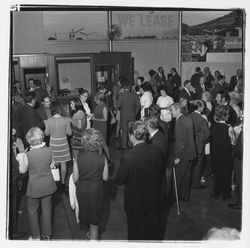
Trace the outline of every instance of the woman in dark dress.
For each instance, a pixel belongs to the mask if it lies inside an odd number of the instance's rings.
[[[96,108],[95,106],[94,112],[91,118],[93,122],[92,127],[97,130],[102,134],[104,141],[103,145],[103,149],[106,154],[108,160],[110,161],[111,157],[110,158],[110,153],[109,149],[107,145],[107,127],[108,115],[108,111],[107,107],[105,103],[105,95],[102,93],[98,92],[95,96]]]
[[[74,162],[73,169],[73,177],[74,181],[77,185],[76,193],[79,205],[80,228],[83,229],[86,224],[89,226],[89,231],[87,234],[88,238],[96,240],[98,237],[98,226],[101,221],[102,217],[103,207],[103,180],[106,181],[108,180],[108,166],[106,158],[101,154],[102,150],[103,140],[102,136],[100,132],[92,128],[86,129],[83,133],[82,141],[83,149],[85,150],[79,151],[77,158],[77,163]]]
[[[213,191],[211,194],[212,197],[216,199],[222,194],[222,199],[227,199],[231,197],[231,182],[233,166],[232,151],[232,145],[235,144],[236,139],[234,133],[234,129],[228,124],[226,122],[229,116],[229,110],[228,106],[224,105],[218,105],[215,110],[215,115],[214,119],[215,121],[211,127],[211,155],[212,161],[214,168],[214,184]]]

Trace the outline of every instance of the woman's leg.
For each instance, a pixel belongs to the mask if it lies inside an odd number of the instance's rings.
[[[67,171],[66,162],[62,162],[60,163],[61,167],[61,183],[64,184],[65,184],[65,180]]]
[[[98,238],[98,225],[90,224],[90,240],[97,240]]]

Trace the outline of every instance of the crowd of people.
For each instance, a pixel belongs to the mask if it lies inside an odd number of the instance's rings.
[[[190,190],[199,190],[206,187],[206,170],[215,182],[210,197],[226,199],[231,197],[232,184],[236,184],[237,200],[228,205],[232,208],[241,210],[242,172],[242,162],[243,82],[242,72],[239,68],[228,84],[224,75],[217,71],[212,75],[207,66],[203,71],[198,67],[190,79],[183,82],[183,88],[181,88],[181,79],[175,68],[171,68],[170,73],[165,76],[163,67],[159,67],[157,71],[150,69],[149,80],[145,82],[144,77],[138,75],[133,85],[122,74],[116,83],[111,87],[104,83],[99,83],[97,92],[92,98],[86,89],[79,89],[79,96],[71,100],[69,104],[59,104],[50,85],[43,89],[40,80],[29,79],[29,88],[23,95],[20,86],[20,82],[14,82],[12,90],[12,106],[11,113],[12,133],[10,198],[11,212],[10,238],[18,238],[16,218],[19,200],[17,193],[23,182],[27,179],[27,204],[30,227],[30,240],[50,240],[53,234],[52,229],[51,205],[52,197],[57,188],[68,193],[67,168],[71,161],[73,165],[73,181],[76,187],[76,197],[79,207],[80,228],[89,230],[87,234],[89,239],[98,239],[98,226],[102,220],[103,204],[103,182],[109,179],[109,169],[112,164],[110,145],[112,132],[118,144],[117,149],[121,151],[120,164],[114,180],[119,185],[125,185],[124,200],[124,207],[127,217],[128,240],[161,240],[163,233],[161,222],[161,195],[167,194],[166,185],[170,179],[173,166],[176,172],[176,178],[179,200],[189,202]],[[53,169],[60,169],[60,181],[55,182],[52,172]],[[42,209],[41,230],[39,225],[38,210],[40,204]]]

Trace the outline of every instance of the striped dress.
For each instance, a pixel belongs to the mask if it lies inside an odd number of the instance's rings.
[[[70,121],[69,118],[63,117],[57,114],[47,120],[46,124],[45,135],[50,135],[50,148],[52,149],[53,153],[54,161],[57,163],[70,161],[71,159],[67,137],[67,135],[71,135],[72,133],[70,125]]]

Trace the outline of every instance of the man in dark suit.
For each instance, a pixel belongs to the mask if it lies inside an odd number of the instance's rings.
[[[41,106],[41,103],[44,96],[48,96],[48,92],[41,87],[41,81],[38,79],[37,78],[34,82],[35,89],[36,103],[34,107],[36,109]]]
[[[193,128],[193,124],[191,119],[183,114],[184,109],[180,103],[174,103],[171,108],[173,118],[176,118],[175,131],[175,154],[174,165],[176,169],[177,186],[180,200],[189,201],[190,189],[191,184],[190,171],[192,163],[196,156],[196,151],[194,139]]]
[[[195,88],[196,88],[200,81],[199,80],[202,75],[203,77],[203,74],[200,67],[196,67],[196,71],[191,77],[191,85]]]
[[[35,97],[35,92],[31,91],[25,94],[25,98],[26,104],[23,106],[21,116],[22,131],[23,137],[23,141],[26,149],[29,145],[27,142],[25,137],[30,128],[34,127],[38,127],[44,130],[45,128],[44,122],[42,120],[40,116],[36,111],[34,108],[36,102]]]
[[[50,118],[51,116],[51,109],[50,111],[51,100],[49,96],[44,96],[41,102],[41,104],[39,108],[37,109],[36,110],[40,116],[43,121],[46,122],[46,120]],[[46,142],[46,146],[49,146],[49,136],[45,136],[44,139],[45,144]]]
[[[237,75],[233,75],[230,80],[230,91],[233,91],[241,78],[242,78],[242,71],[241,69],[237,69],[236,74]]]
[[[193,165],[192,178],[193,178],[192,187],[196,189],[204,188],[204,185],[201,185],[201,178],[202,166],[205,154],[205,145],[208,141],[210,134],[208,123],[208,122],[204,117],[200,116],[204,109],[204,104],[201,100],[197,100],[195,103],[196,110],[189,115],[189,116],[192,120],[194,127],[194,133],[196,149],[197,153],[197,157]]]
[[[161,151],[156,147],[146,142],[145,143],[147,131],[146,125],[141,121],[137,121],[132,124],[129,130],[129,136],[130,140],[133,145],[133,148],[122,155],[120,161],[120,166],[116,178],[118,185],[125,185],[124,202],[124,206],[127,217],[128,240],[160,240],[160,221],[159,216],[160,194],[160,181],[161,175],[160,175],[163,162]]]
[[[181,98],[185,98],[189,103],[192,99],[193,101],[194,96],[191,90],[192,90],[191,81],[189,80],[185,80],[184,82],[184,86],[182,90],[180,91],[179,96],[179,101],[180,99]]]
[[[131,121],[135,121],[137,115],[140,110],[140,101],[138,95],[130,91],[131,86],[128,81],[125,84],[121,86],[124,90],[124,92],[120,94],[118,102],[118,110],[120,110],[121,116],[121,122],[122,140],[120,149],[125,150],[127,149],[128,131],[128,123]]]
[[[204,70],[204,84],[205,86],[208,90],[209,91],[211,90],[213,86],[212,84],[214,80],[214,78],[212,74],[211,73],[210,69],[207,67],[205,67]]]
[[[181,85],[181,78],[178,74],[175,68],[171,68],[172,79],[173,91],[173,98],[175,102],[178,101],[178,98]]]
[[[148,142],[153,145],[157,147],[158,147],[161,152],[163,157],[164,157],[164,170],[167,163],[167,159],[168,141],[164,133],[159,130],[159,120],[154,116],[146,116],[143,121],[146,125],[148,132],[149,136],[148,137]]]

